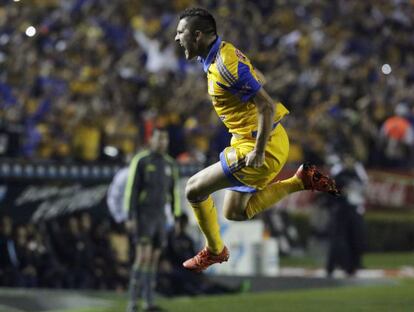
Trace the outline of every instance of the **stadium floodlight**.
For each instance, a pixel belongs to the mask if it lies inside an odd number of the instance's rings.
[[[10,40],[10,36],[7,34],[5,33],[1,35],[0,38],[0,45],[6,45]]]
[[[105,146],[104,148],[104,152],[107,156],[112,157],[117,157],[119,153],[118,149],[116,147],[112,146]]]
[[[15,2],[20,2],[20,0],[12,0]]]
[[[26,29],[25,34],[29,37],[33,37],[36,33],[36,28],[34,26],[30,26]]]
[[[67,45],[65,41],[63,40],[59,40],[56,44],[55,46],[56,50],[62,52],[60,51],[64,51],[67,47]]]
[[[386,75],[389,75],[392,71],[392,69],[390,65],[388,64],[383,64],[381,68],[382,73]]]

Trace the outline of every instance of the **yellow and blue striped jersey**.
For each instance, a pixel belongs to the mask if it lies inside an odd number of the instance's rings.
[[[253,101],[254,96],[260,90],[261,86],[250,60],[230,43],[223,41],[219,36],[214,43],[205,59],[199,59],[203,64],[203,69],[207,73],[208,83],[208,92],[212,99],[213,105],[218,115],[230,132],[230,133],[249,138],[256,137],[258,123],[256,107]],[[281,103],[277,103],[274,118],[275,125],[289,112]]]

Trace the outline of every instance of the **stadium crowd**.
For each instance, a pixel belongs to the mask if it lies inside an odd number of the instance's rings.
[[[16,224],[9,216],[3,216],[1,220],[0,241],[0,285],[10,287],[29,287],[85,289],[123,289],[126,284],[129,266],[128,259],[119,258],[114,246],[113,240],[117,238],[116,232],[107,220],[92,220],[90,214],[86,212],[38,224]]]
[[[324,155],[341,152],[344,148],[370,167],[413,167],[414,53],[414,3],[408,0],[376,1],[287,1],[257,0],[245,1],[215,0],[133,1],[76,0],[70,1],[50,0],[16,1],[0,0],[0,124],[1,142],[0,155],[19,158],[92,161],[113,159],[121,160],[145,143],[153,125],[168,127],[171,139],[170,153],[181,162],[205,162],[216,160],[218,153],[227,143],[229,137],[212,111],[200,65],[196,62],[187,64],[173,40],[178,13],[187,6],[204,6],[216,16],[220,35],[244,51],[265,75],[267,82],[265,86],[272,96],[284,102],[292,113],[284,122],[291,136],[290,161],[299,162],[306,158],[317,163],[324,163]]]
[[[94,218],[88,211],[84,211],[42,222],[38,224],[17,224],[8,216],[0,216],[0,287],[18,287],[30,288],[35,287],[69,289],[88,289],[115,290],[121,292],[126,292],[128,288],[129,271],[134,257],[133,242],[123,224],[116,224],[109,218]],[[184,259],[195,252],[195,242],[187,232],[188,219],[187,214],[182,214],[169,229],[167,243],[162,252],[158,273],[157,292],[166,296],[233,293],[247,291],[249,286],[244,283],[236,287],[231,287],[212,281],[205,275],[188,271],[181,266]]]

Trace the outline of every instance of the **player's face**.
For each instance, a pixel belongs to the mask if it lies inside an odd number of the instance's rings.
[[[175,37],[175,41],[179,43],[184,50],[186,59],[188,60],[192,59],[197,56],[198,46],[197,42],[196,37],[190,30],[189,24],[187,19],[185,18],[184,18],[179,21],[177,28],[177,32]]]
[[[151,139],[151,146],[153,150],[160,153],[163,153],[167,152],[169,141],[169,139],[168,132],[166,131],[155,130]]]

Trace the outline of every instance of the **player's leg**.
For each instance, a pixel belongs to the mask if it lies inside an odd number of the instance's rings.
[[[146,256],[142,263],[142,276],[141,280],[142,284],[142,294],[143,304],[144,310],[150,310],[154,305],[154,295],[153,291],[154,291],[153,285],[155,281],[155,276],[156,272],[155,268],[158,263],[153,263],[153,259],[154,259],[153,255],[155,250],[152,244],[148,244],[146,251]]]
[[[293,175],[293,176],[287,179],[278,181],[269,185],[264,189],[252,195],[244,208],[246,216],[249,220],[257,214],[271,207],[278,202],[288,195],[305,189],[302,181],[297,175]]]
[[[232,174],[246,184],[255,187],[241,188],[233,188],[233,191],[228,191],[225,196],[224,211],[226,218],[237,221],[244,220],[252,217],[280,200],[289,194],[304,189],[304,186],[300,178],[296,175],[288,179],[271,184],[271,182],[279,173],[285,164],[287,160],[289,149],[289,140],[286,132],[282,125],[278,125],[270,139],[267,145],[265,162],[262,167],[258,168],[244,167]],[[254,148],[255,142],[246,140],[235,145],[237,150],[238,158],[243,157]],[[231,162],[230,153],[227,153],[227,159]],[[246,191],[252,193],[243,193]]]
[[[329,193],[333,195],[338,195],[339,193],[334,180],[323,174],[316,168],[316,166],[306,163],[300,166],[296,173],[290,178],[272,183],[262,190],[252,195],[245,208],[246,216],[250,219],[259,213],[271,207],[288,195],[298,191],[307,190],[315,190]]]
[[[253,216],[269,207],[284,197],[293,192],[304,189],[299,185],[295,186],[295,182],[289,181],[291,179],[287,179],[268,186],[268,187],[261,191],[254,193],[246,193],[227,190],[225,196],[223,209],[224,215],[228,220],[237,221],[242,221],[253,217]]]
[[[137,302],[142,286],[143,288],[144,273],[148,264],[150,260],[151,254],[151,246],[148,241],[141,241],[136,244],[135,251],[135,257],[132,269],[130,273],[129,294],[129,303],[127,307],[127,312],[134,312],[138,310],[137,306]]]
[[[154,294],[156,286],[157,269],[161,252],[160,248],[153,246],[150,257],[150,262],[147,273],[146,273],[144,282],[146,290],[144,296],[145,294],[145,305],[144,310],[153,311],[161,309],[155,305],[154,300]]]
[[[200,228],[206,239],[208,249],[214,254],[218,254],[222,251],[224,246],[221,239],[219,226],[217,216],[217,212],[211,194],[216,191],[231,186],[230,182],[224,173],[220,162],[217,162],[194,175],[188,180],[186,188],[186,196],[191,205]]]
[[[184,262],[183,265],[187,269],[199,272],[205,269],[212,264],[216,263],[220,263],[228,260],[229,256],[228,250],[224,245],[221,238],[219,225],[217,215],[217,211],[212,198],[210,194],[220,189],[229,187],[232,185],[223,171],[221,163],[219,162],[206,168],[191,177],[187,183],[186,190],[186,196],[192,207],[198,224],[206,239],[207,246],[194,257]]]
[[[223,171],[221,163],[218,162],[205,168],[194,175],[188,180],[185,191],[187,199],[191,202],[196,202],[206,197],[216,191],[220,189],[226,188],[232,186],[232,185],[228,178]]]
[[[254,193],[250,196],[243,193],[234,192],[228,193],[225,203],[225,213],[226,217],[232,220],[245,220],[242,218],[250,218],[274,205],[288,195],[295,192],[307,189],[312,189],[337,194],[335,183],[332,179],[320,173],[314,165],[305,164],[299,168],[297,172],[292,177],[269,184],[269,180],[262,179],[268,176],[270,180],[274,179],[284,166],[287,160],[289,148],[289,140],[286,132],[280,124],[275,130],[274,134],[270,139],[267,148],[267,154],[263,168],[243,168],[234,174],[253,185],[257,185],[260,190]],[[239,146],[239,151],[243,149],[243,155],[251,149],[251,141]]]
[[[223,212],[225,217],[229,220],[236,221],[240,221],[247,220],[248,218],[245,210],[248,203],[253,194],[251,193],[246,193],[228,190],[226,190],[223,205]]]
[[[274,183],[270,185],[263,190],[256,193],[246,193],[228,190],[225,195],[223,209],[224,215],[228,220],[237,221],[242,221],[250,219],[259,213],[267,209],[288,195],[297,191],[305,190],[302,183],[301,185],[301,180],[294,177]]]
[[[161,251],[166,244],[167,240],[166,226],[164,218],[159,218],[153,221],[154,228],[154,234],[152,237],[150,256],[148,260],[148,269],[146,273],[144,278],[145,292],[144,296],[145,304],[144,310],[155,311],[162,310],[154,304],[154,294],[156,283],[157,272]]]
[[[226,192],[224,200],[224,205],[223,207],[224,215],[228,220],[237,221],[241,221],[249,219],[260,212],[265,210],[288,195],[294,192],[299,191],[304,189],[303,184],[300,179],[295,176],[272,184],[271,184],[263,190],[255,193],[246,193],[228,190]]]

